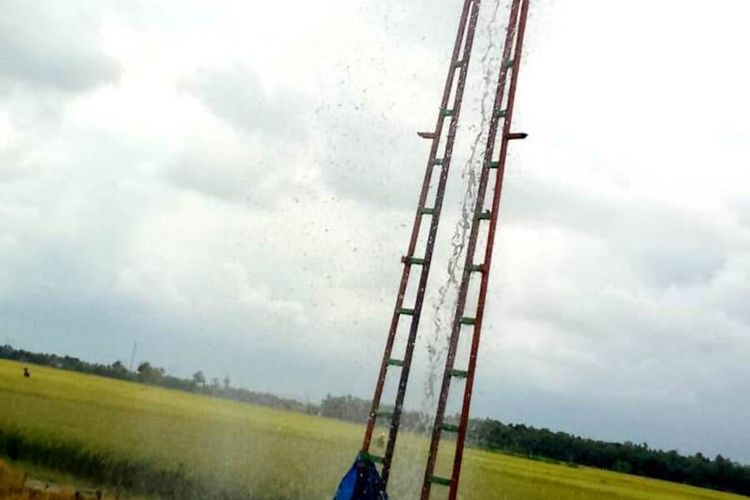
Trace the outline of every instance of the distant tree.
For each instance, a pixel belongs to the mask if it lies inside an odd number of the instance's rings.
[[[121,361],[117,360],[111,366],[110,371],[113,377],[125,379],[128,378],[129,371]]]
[[[623,473],[631,473],[632,471],[632,467],[630,463],[626,461],[622,460],[616,460],[612,467],[612,470]]]
[[[224,376],[226,377],[223,379],[224,390],[229,390],[231,381],[230,382],[230,378],[228,376]]]
[[[151,366],[149,362],[143,362],[138,366],[137,371],[139,375],[139,379],[143,382],[151,384],[159,384],[164,377],[165,372],[163,368],[156,368]]]
[[[320,409],[321,416],[336,418],[358,422],[363,422],[367,420],[370,409],[370,402],[350,395],[337,397],[329,395],[321,402]]]
[[[203,372],[199,370],[193,374],[192,379],[194,385],[199,388],[203,388],[206,384],[206,380],[205,376]]]

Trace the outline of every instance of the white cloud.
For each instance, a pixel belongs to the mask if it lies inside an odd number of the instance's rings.
[[[0,58],[3,62],[0,71],[0,78],[5,78],[22,85],[36,85],[74,92],[82,91],[116,78],[118,71],[116,64],[99,50],[99,40],[97,10],[91,2],[81,2],[77,5],[67,6],[53,2],[33,3],[14,0],[5,0],[0,7]]]

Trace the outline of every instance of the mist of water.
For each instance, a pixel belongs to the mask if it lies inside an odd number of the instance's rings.
[[[489,41],[481,59],[482,79],[480,106],[481,117],[479,126],[471,144],[469,155],[461,172],[461,179],[466,183],[462,197],[460,217],[455,226],[451,238],[451,252],[447,264],[445,281],[438,291],[438,295],[431,305],[433,316],[431,331],[424,338],[426,346],[428,366],[423,390],[422,409],[424,432],[430,432],[432,425],[432,413],[437,404],[439,374],[444,364],[455,309],[460,278],[463,271],[462,261],[469,234],[477,191],[488,127],[492,116],[495,95],[494,80],[498,62],[492,57],[498,47],[496,40],[496,28],[501,4],[500,0],[496,0],[492,15],[484,29],[485,34]]]

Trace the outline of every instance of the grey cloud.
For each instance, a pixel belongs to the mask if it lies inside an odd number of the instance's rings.
[[[215,198],[232,202],[244,202],[253,207],[270,206],[280,197],[282,188],[287,193],[297,185],[293,173],[298,162],[307,163],[302,154],[308,143],[307,117],[309,104],[302,94],[283,88],[270,91],[265,89],[257,75],[243,66],[235,66],[225,71],[202,69],[180,83],[182,88],[192,93],[216,116],[222,119],[214,129],[207,130],[166,165],[163,178],[174,185]]]
[[[19,148],[7,148],[4,150],[0,150],[0,184],[18,181],[28,175],[28,170],[24,168],[25,152]]]
[[[7,0],[0,4],[0,76],[10,81],[53,88],[65,91],[79,92],[115,79],[119,73],[118,65],[102,52],[96,3],[85,6],[54,2],[28,2],[21,0]]]
[[[515,223],[523,223],[533,225],[542,225],[565,226],[575,230],[588,233],[601,234],[609,230],[613,222],[623,214],[622,207],[618,201],[601,193],[586,191],[576,184],[564,183],[558,178],[545,175],[545,171],[532,170],[521,175],[510,174],[505,184],[503,211],[502,217]]]
[[[224,201],[245,203],[253,207],[266,207],[272,205],[285,189],[293,189],[294,183],[292,172],[296,157],[291,154],[285,157],[280,146],[260,140],[253,140],[237,136],[231,131],[225,131],[217,137],[207,132],[203,138],[197,140],[186,148],[167,164],[163,171],[164,179],[173,185]]]
[[[626,253],[639,261],[638,267],[642,276],[662,287],[687,285],[710,282],[724,266],[728,256],[743,249],[743,239],[747,234],[747,229],[723,223],[720,215],[715,213],[710,217],[698,211],[693,211],[688,207],[656,202],[645,198],[632,198],[621,209],[621,215],[613,226],[610,235],[613,251]]]
[[[396,126],[385,114],[375,115],[352,104],[349,110],[346,104],[329,107],[319,112],[322,128],[326,130],[318,160],[323,182],[339,195],[359,203],[366,202],[371,205],[404,208],[415,204],[424,172],[426,153],[415,132]]]
[[[543,171],[511,176],[507,181],[503,209],[503,218],[514,223],[536,228],[563,228],[606,242],[611,256],[624,255],[634,270],[643,278],[660,287],[688,285],[695,282],[708,282],[724,267],[729,249],[739,250],[750,238],[750,231],[736,220],[726,220],[725,214],[713,213],[709,216],[702,212],[681,204],[631,194],[625,191],[592,191],[580,184],[562,181],[558,175],[551,176]]]
[[[213,113],[234,125],[250,133],[259,133],[287,140],[303,140],[307,134],[304,119],[310,111],[309,104],[303,95],[286,88],[282,88],[272,91],[266,90],[255,72],[243,66],[235,66],[228,70],[222,71],[203,69],[184,81],[184,87],[196,95]]]
[[[246,201],[251,203],[263,205],[269,201],[269,195],[263,191],[262,187],[255,184],[253,177],[247,173],[256,166],[250,162],[239,159],[216,158],[206,151],[192,151],[182,155],[171,163],[165,170],[164,175],[166,180],[177,186],[223,200],[238,202]]]
[[[388,1],[368,4],[364,7],[368,16],[377,20],[377,24],[396,35],[400,42],[417,46],[427,43],[433,44],[438,42],[444,45],[446,50],[449,50],[453,41],[458,24],[458,19],[461,12],[461,2],[418,0],[407,2],[402,2],[395,0],[386,0]],[[483,9],[482,14],[484,15],[488,9]],[[431,22],[425,22],[428,18]]]

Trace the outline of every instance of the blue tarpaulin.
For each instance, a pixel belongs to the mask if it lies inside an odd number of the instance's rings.
[[[334,500],[388,500],[388,496],[384,490],[384,485],[375,465],[364,453],[360,453],[351,468],[343,478],[335,495]]]

